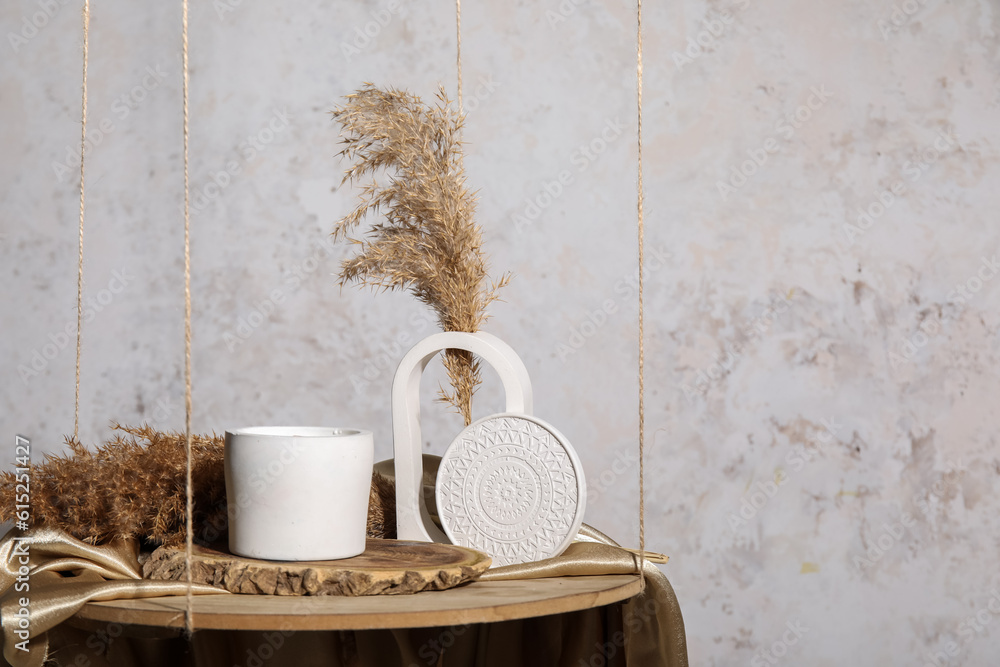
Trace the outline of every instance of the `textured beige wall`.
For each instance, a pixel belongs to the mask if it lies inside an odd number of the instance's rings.
[[[998,393],[1000,108],[997,4],[994,0],[647,2],[645,117],[649,277],[647,299],[648,546],[673,556],[668,571],[685,610],[692,665],[918,665],[943,652],[956,665],[990,665],[1000,653],[1000,618],[988,609],[998,581],[996,398]],[[439,83],[455,89],[453,5],[448,2],[261,2],[218,0],[191,6],[195,429],[206,430],[265,423],[356,424],[376,430],[380,457],[390,453],[390,373],[407,345],[433,330],[424,312],[406,296],[339,291],[332,276],[345,250],[323,245],[334,221],[354,203],[355,192],[338,187],[337,132],[326,111],[364,80],[432,95]],[[628,544],[636,544],[636,386],[634,16],[626,2],[553,0],[527,3],[467,2],[463,4],[468,166],[494,267],[516,274],[488,327],[520,351],[534,378],[538,414],[558,426],[578,448],[593,486],[587,520]],[[183,426],[182,348],[179,4],[112,1],[93,3],[90,126],[101,137],[88,158],[86,297],[96,300],[84,331],[82,437],[91,442],[106,436],[110,419]],[[30,435],[37,451],[56,451],[72,424],[74,354],[62,338],[74,325],[80,41],[77,3],[12,0],[0,5],[0,179],[2,187],[2,438]],[[429,379],[424,409],[427,450],[440,453],[461,425],[432,402]],[[496,386],[483,389],[481,414],[499,408]]]

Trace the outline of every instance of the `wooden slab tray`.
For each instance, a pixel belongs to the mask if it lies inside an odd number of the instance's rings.
[[[288,596],[337,596],[404,595],[429,590],[445,590],[476,579],[491,565],[491,559],[481,552],[455,545],[376,539],[369,539],[364,554],[343,560],[284,562],[252,559],[233,555],[220,548],[194,547],[192,573],[194,582],[215,585],[234,593]],[[186,580],[185,555],[183,548],[159,547],[143,565],[143,578],[165,580]]]

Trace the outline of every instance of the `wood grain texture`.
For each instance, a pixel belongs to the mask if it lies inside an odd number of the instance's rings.
[[[428,591],[402,597],[369,596],[365,597],[291,597],[227,595],[194,596],[194,625],[200,629],[239,630],[355,630],[445,626],[458,624],[496,622],[576,611],[615,603],[639,594],[640,584],[638,575],[626,574],[501,581],[478,581],[445,591]],[[183,628],[185,601],[183,596],[95,602],[86,604],[70,621],[73,626],[85,629],[98,629],[110,622],[140,628]]]
[[[257,595],[296,596],[338,596],[407,595],[427,590],[436,591],[446,590],[478,578],[491,564],[490,558],[481,552],[453,545],[376,539],[368,539],[365,553],[352,558],[330,561],[279,562],[253,559],[233,555],[222,550],[195,546],[192,573],[194,582],[214,585],[234,593]],[[142,566],[145,579],[185,580],[185,555],[181,548],[159,547]]]

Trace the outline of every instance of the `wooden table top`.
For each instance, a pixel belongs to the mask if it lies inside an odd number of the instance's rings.
[[[486,623],[563,613],[607,605],[633,597],[641,590],[638,574],[624,574],[502,581],[478,581],[445,591],[427,591],[409,595],[352,597],[310,596],[305,597],[227,594],[194,596],[193,603],[195,627],[201,629],[234,630],[354,630],[443,626],[472,623]],[[94,602],[86,604],[71,620],[72,625],[85,629],[97,628],[110,623],[151,628],[184,628],[185,596]]]

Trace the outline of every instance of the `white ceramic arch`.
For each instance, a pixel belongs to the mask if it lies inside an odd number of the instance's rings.
[[[450,542],[448,538],[431,520],[423,496],[421,483],[423,472],[419,409],[420,380],[426,366],[437,354],[447,349],[459,349],[468,351],[490,364],[499,375],[506,394],[506,412],[530,414],[532,410],[532,391],[527,369],[512,348],[500,339],[488,333],[442,332],[424,338],[408,351],[399,364],[392,385],[392,405],[397,537],[402,540]]]

